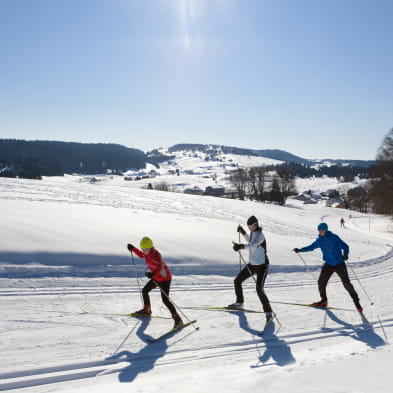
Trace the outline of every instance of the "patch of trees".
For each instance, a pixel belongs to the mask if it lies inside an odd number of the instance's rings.
[[[266,170],[276,171],[279,176],[286,174],[303,178],[312,177],[320,177],[324,176],[342,178],[346,182],[353,181],[355,177],[365,178],[369,178],[371,167],[344,165],[322,166],[317,169],[307,165],[296,163],[283,163],[285,164],[265,166]]]
[[[291,195],[296,194],[296,192],[294,176],[289,173],[281,172],[280,174],[271,172],[264,167],[253,167],[246,169],[240,168],[232,172],[229,178],[232,185],[239,199],[244,200],[246,196],[253,200],[268,202],[275,202],[281,205],[285,204],[287,198]]]
[[[393,219],[393,127],[385,137],[378,151],[376,159],[377,161],[376,165],[372,168],[372,175],[373,179],[369,182],[370,189],[369,190],[369,195],[374,213],[390,215]]]
[[[77,173],[90,174],[103,173],[110,169],[114,172],[122,171],[131,168],[144,168],[146,165],[146,157],[145,153],[139,150],[130,148],[115,144],[88,144],[69,142],[41,141],[31,141],[7,139],[0,139],[0,168],[6,168],[1,173],[3,176],[10,175],[28,178],[40,178],[44,176],[64,175],[64,173]]]

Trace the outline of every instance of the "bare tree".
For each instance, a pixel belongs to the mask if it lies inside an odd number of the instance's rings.
[[[372,175],[374,178],[370,183],[370,190],[369,195],[372,203],[373,211],[380,214],[389,214],[393,219],[393,127],[385,137],[378,151],[376,159],[377,159],[377,163],[373,171]]]
[[[295,193],[296,191],[295,181],[293,176],[291,174],[287,173],[282,173],[280,177],[279,178],[279,184],[281,193],[281,197],[280,204],[285,204],[286,200],[290,195]]]
[[[265,200],[266,176],[266,172],[265,168],[261,166],[262,167],[253,167],[249,169],[248,174],[248,182],[247,186],[251,197],[256,200],[261,201]]]
[[[244,200],[246,192],[246,189],[248,181],[248,177],[247,172],[245,169],[240,168],[234,171],[233,171],[229,177],[229,179],[232,185],[236,191],[240,200]]]

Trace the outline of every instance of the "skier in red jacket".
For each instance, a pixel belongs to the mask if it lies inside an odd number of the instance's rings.
[[[135,312],[136,315],[147,316],[151,315],[151,307],[149,293],[150,291],[158,286],[160,288],[162,300],[171,313],[172,317],[175,322],[175,327],[181,326],[183,323],[174,306],[171,302],[169,297],[170,287],[172,276],[168,267],[162,258],[160,253],[154,247],[152,240],[148,237],[143,237],[140,243],[140,247],[142,251],[138,249],[131,244],[126,245],[129,251],[134,253],[139,257],[144,259],[150,271],[146,271],[146,276],[150,279],[146,284],[142,290],[142,294],[144,306],[141,310]]]

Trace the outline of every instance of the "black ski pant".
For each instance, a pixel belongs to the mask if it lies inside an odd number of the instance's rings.
[[[163,302],[167,308],[168,308],[172,315],[177,314],[177,312],[174,306],[169,299],[169,296],[171,280],[169,280],[161,282],[157,282],[154,280],[149,280],[146,284],[142,290],[142,294],[144,303],[144,305],[151,305],[150,301],[149,292],[158,286],[161,290],[161,297]]]
[[[352,284],[350,281],[346,265],[345,263],[341,263],[341,264],[337,266],[333,266],[326,264],[323,265],[318,281],[318,286],[321,298],[322,301],[327,301],[326,287],[330,278],[334,272],[338,274],[342,282],[344,287],[348,292],[355,303],[359,303],[359,297]]]
[[[269,266],[268,264],[259,265],[255,265],[247,264],[241,271],[235,279],[234,282],[236,297],[236,302],[240,303],[244,303],[244,299],[242,285],[243,282],[250,277],[255,274],[257,275],[256,280],[256,291],[259,298],[263,306],[264,312],[273,312],[268,299],[264,291],[264,286]]]

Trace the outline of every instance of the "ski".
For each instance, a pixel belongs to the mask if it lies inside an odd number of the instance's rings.
[[[270,302],[272,303],[290,305],[301,306],[314,308],[319,309],[339,310],[344,311],[358,311],[354,309],[350,309],[334,307],[326,306],[327,307],[316,306],[312,304],[296,303],[290,302],[272,301]]]
[[[153,343],[158,341],[168,336],[173,333],[186,327],[196,322],[196,320],[195,320],[188,322],[181,325],[177,327],[175,327],[164,333],[160,336],[156,338],[151,339],[147,339],[148,343]],[[199,329],[198,327],[197,329]]]
[[[173,319],[169,317],[168,317],[153,315],[149,315],[147,314],[143,315],[135,313],[105,313],[93,312],[85,310],[82,310],[82,314],[91,314],[95,315],[112,316],[122,316],[126,317],[143,318],[150,318],[169,319]]]
[[[255,313],[259,313],[264,314],[264,311],[260,311],[248,309],[234,309],[227,307],[184,307],[184,308],[200,310],[217,311],[229,311],[242,312]]]
[[[258,335],[262,337],[266,332],[269,327],[272,323],[275,317],[276,317],[275,313],[273,313],[272,317],[266,322],[264,327],[262,331],[262,332],[258,333],[260,334]]]

